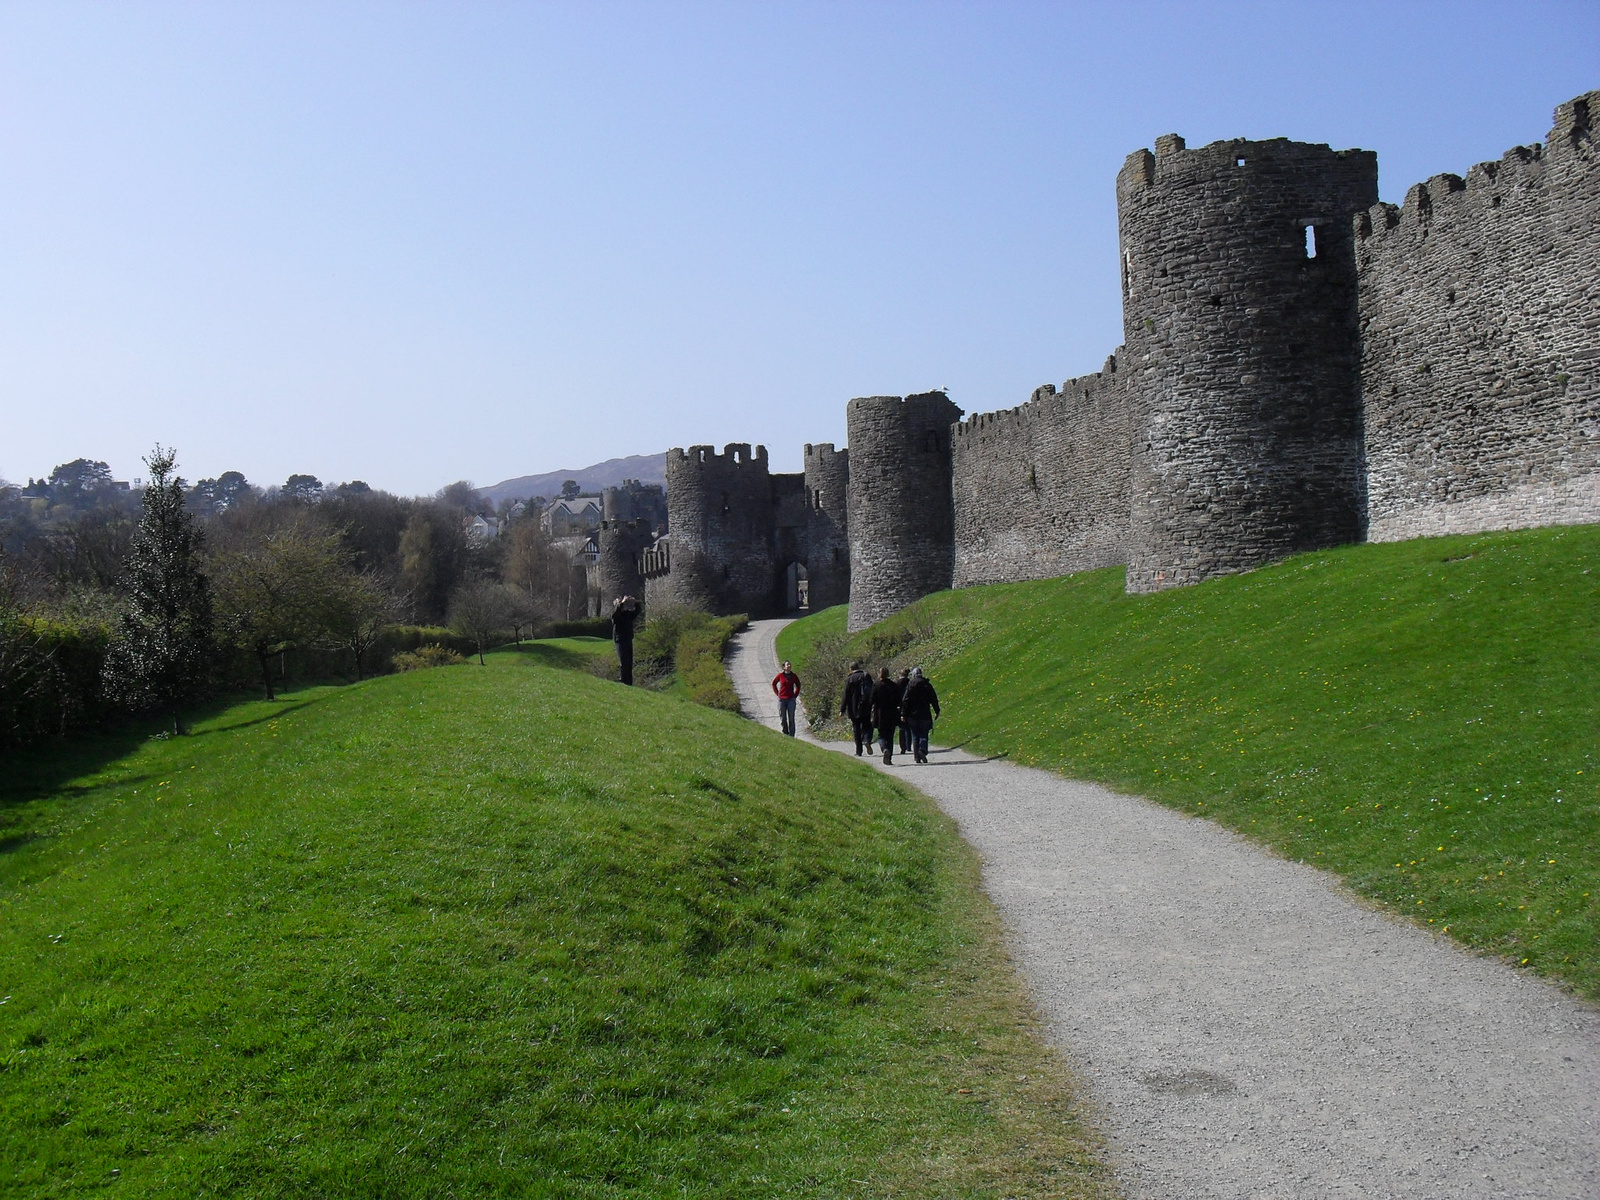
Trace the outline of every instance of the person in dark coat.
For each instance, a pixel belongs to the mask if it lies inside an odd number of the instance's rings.
[[[871,703],[874,724],[877,728],[884,764],[891,764],[895,741],[896,728],[900,717],[901,690],[898,681],[891,679],[887,667],[880,668],[878,680],[873,689]]]
[[[862,669],[859,662],[852,662],[842,691],[839,714],[850,719],[853,728],[856,756],[862,756],[864,747],[870,751],[872,740],[872,704],[873,682],[871,675]]]
[[[902,708],[902,719],[899,728],[899,748],[902,753],[910,753],[912,749],[910,728],[906,725],[904,718],[904,700],[906,689],[910,680],[910,670],[902,669],[898,677],[898,682],[901,688]]]
[[[624,596],[614,600],[611,618],[614,643],[618,657],[621,683],[631,686],[633,681],[633,653],[634,627],[641,610],[640,602],[632,596]]]
[[[925,764],[928,760],[928,742],[934,720],[940,713],[939,700],[931,682],[926,679],[919,668],[912,668],[902,703],[902,723],[910,732],[914,762]]]

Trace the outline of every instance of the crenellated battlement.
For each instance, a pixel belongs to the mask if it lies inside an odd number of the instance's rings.
[[[1595,376],[1597,331],[1594,315],[1600,308],[1600,254],[1593,231],[1600,225],[1600,170],[1590,125],[1600,94],[1594,91],[1557,107],[1546,143],[1514,147],[1498,160],[1475,164],[1463,177],[1443,173],[1410,188],[1402,206],[1377,205],[1356,217],[1367,504],[1367,538],[1389,540],[1428,534],[1600,519],[1600,393]]]
[[[815,605],[850,596],[849,628],[860,628],[941,587],[1037,578],[1126,562],[1129,591],[1167,588],[1269,563],[1295,551],[1353,541],[1600,519],[1600,238],[1600,157],[1594,137],[1600,90],[1559,105],[1547,140],[1411,186],[1402,205],[1379,203],[1374,153],[1282,138],[1220,140],[1194,149],[1174,133],[1128,155],[1116,178],[1125,341],[1097,372],[1039,386],[1018,406],[965,417],[943,392],[853,398],[847,405],[849,449],[807,443],[802,476],[768,474],[765,448],[734,444],[669,452],[673,583],[734,611],[788,566],[808,570]],[[661,542],[650,567],[667,562]]]
[[[803,462],[807,471],[815,468],[823,469],[836,460],[847,459],[848,450],[836,450],[833,443],[822,443],[816,444],[806,443],[803,448]]]
[[[729,443],[719,455],[713,445],[700,445],[683,448],[673,448],[667,452],[669,465],[719,468],[767,470],[768,458],[767,448],[763,445],[752,446],[747,443]]]

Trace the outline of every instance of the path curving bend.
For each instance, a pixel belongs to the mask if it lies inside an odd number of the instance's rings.
[[[925,791],[953,820],[982,857],[984,885],[1012,931],[1015,952],[1052,1037],[1088,1082],[1112,1143],[1121,1185],[1132,1200],[1594,1200],[1600,1196],[1600,1013],[1536,978],[1358,903],[1327,873],[1279,858],[1208,821],[1042,771],[938,749],[928,765],[869,763]],[[774,639],[786,620],[755,622],[734,644],[728,667],[747,714],[777,729]]]

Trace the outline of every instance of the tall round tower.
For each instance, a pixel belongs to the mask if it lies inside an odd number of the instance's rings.
[[[667,502],[671,550],[668,596],[674,603],[718,614],[745,612],[757,617],[784,610],[773,550],[773,492],[766,447],[731,443],[718,455],[710,445],[668,450],[666,465]]]
[[[644,596],[644,579],[639,568],[639,556],[651,543],[651,532],[648,520],[640,518],[631,520],[613,519],[603,520],[597,535],[598,553],[596,566],[598,575],[600,614],[609,616],[613,600],[630,595],[642,600]]]
[[[858,630],[883,619],[924,595],[951,587],[954,552],[951,429],[962,413],[941,391],[904,397],[884,396],[852,399],[847,410],[849,449],[847,526],[850,550],[849,630]]]
[[[807,510],[807,557],[809,604],[812,611],[844,603],[849,600],[850,552],[848,536],[848,512],[849,450],[835,450],[833,443],[805,444],[803,460]]]
[[[1377,200],[1377,165],[1374,153],[1286,141],[1227,141],[1192,150],[1174,134],[1128,157],[1117,182],[1127,360],[1131,371],[1132,506],[1127,591],[1148,592],[1259,566],[1295,552],[1360,540],[1364,521],[1355,258],[1351,217]]]

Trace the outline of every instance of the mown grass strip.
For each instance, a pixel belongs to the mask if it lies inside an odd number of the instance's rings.
[[[946,707],[936,737],[1127,790],[1218,821],[1283,852],[1338,872],[1356,888],[1431,927],[1600,996],[1600,527],[1580,526],[1345,548],[1297,557],[1269,569],[1151,596],[1125,596],[1120,569],[935,595],[880,626],[845,639],[842,609],[817,614],[783,631],[779,654],[811,667],[807,695],[821,694],[845,658],[878,648],[899,662],[928,666]]]
[[[904,788],[731,716],[550,666],[526,646],[490,654],[489,660],[223,708],[179,740],[76,742],[16,765],[0,794],[12,850],[0,859],[0,1192],[44,1197],[112,1187],[130,1195],[375,1196],[1102,1196],[1110,1191],[1060,1064],[1037,1037],[968,852],[943,817]]]

